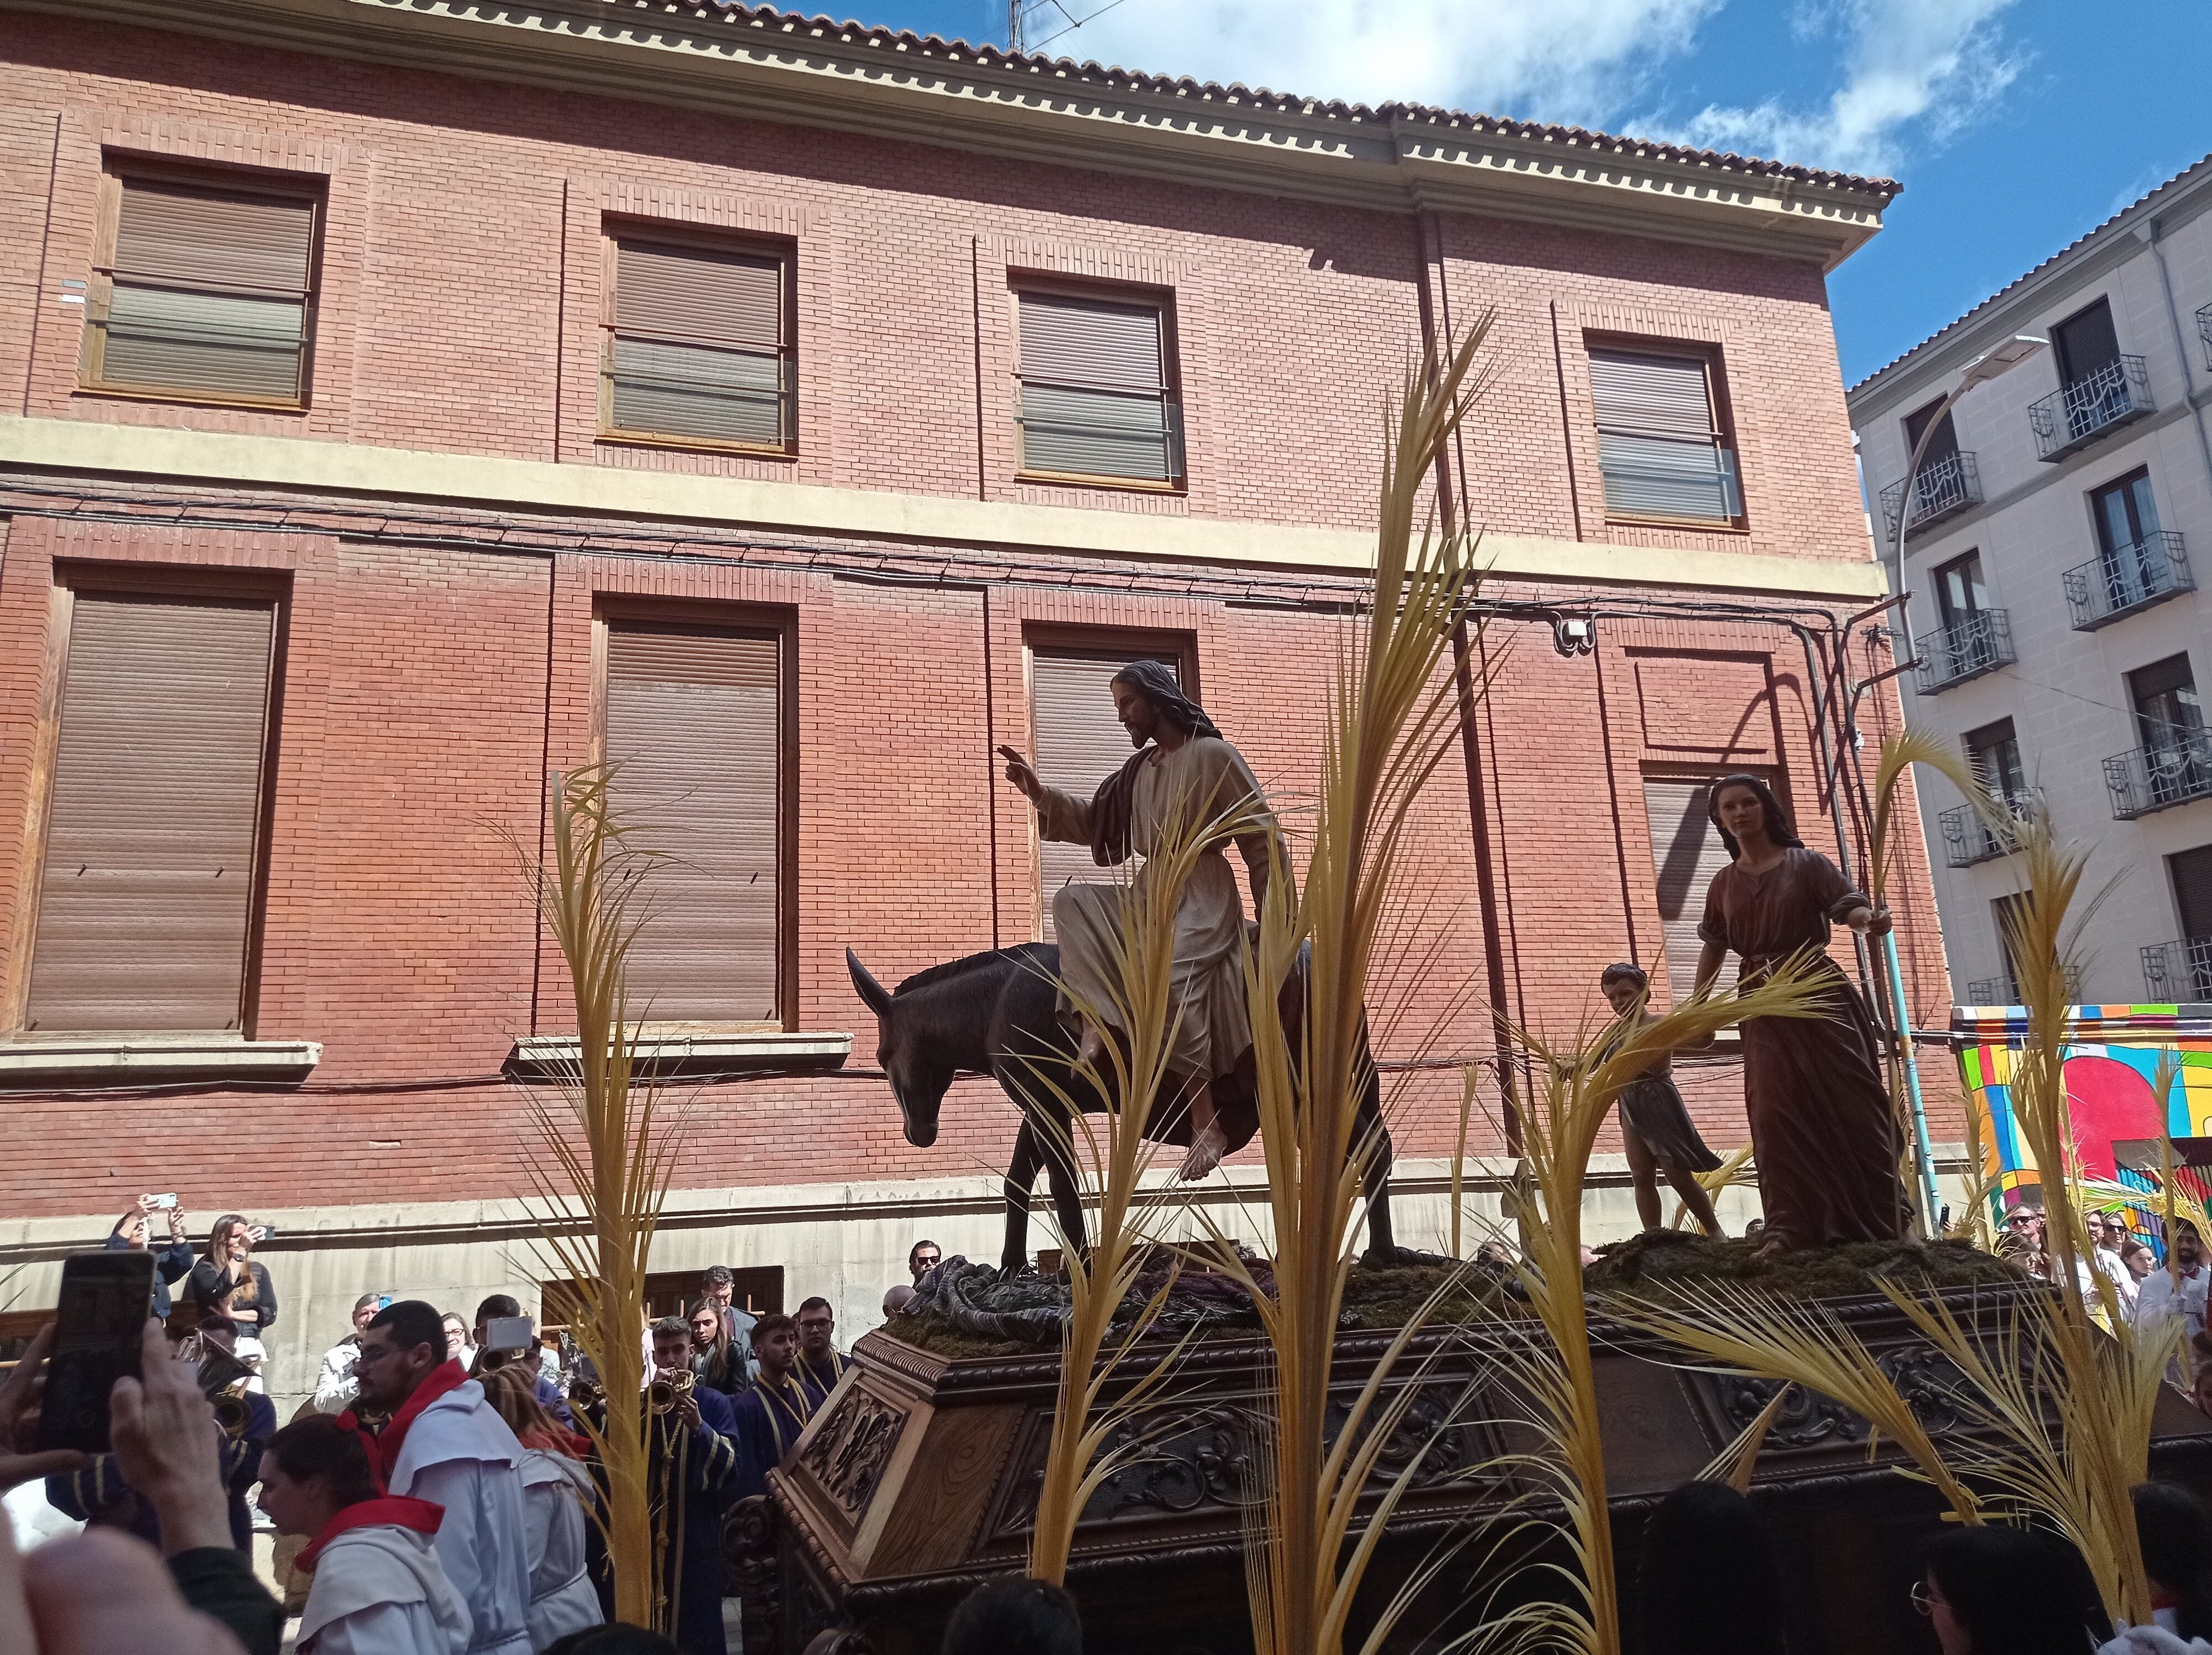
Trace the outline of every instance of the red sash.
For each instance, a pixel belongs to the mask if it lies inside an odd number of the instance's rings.
[[[400,1453],[407,1432],[416,1417],[437,1399],[469,1381],[459,1359],[450,1359],[429,1373],[410,1396],[382,1432],[372,1437],[362,1429],[356,1411],[349,1409],[337,1416],[340,1426],[362,1435],[380,1488],[388,1488],[392,1472]]]
[[[352,1529],[380,1524],[401,1527],[434,1536],[441,1525],[444,1508],[439,1504],[408,1497],[386,1495],[348,1506],[334,1514],[312,1542],[296,1555],[296,1567],[313,1572],[325,1546],[337,1536]]]

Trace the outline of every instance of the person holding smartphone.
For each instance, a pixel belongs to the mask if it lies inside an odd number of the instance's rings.
[[[141,1195],[120,1216],[104,1243],[108,1249],[152,1250],[156,1263],[152,1307],[155,1317],[165,1322],[173,1309],[170,1285],[190,1275],[196,1260],[187,1238],[185,1217],[174,1196]],[[153,1248],[149,1232],[153,1218],[157,1212],[166,1220],[167,1239],[160,1248]]]
[[[267,1269],[250,1256],[259,1234],[243,1215],[233,1213],[219,1216],[211,1229],[206,1249],[192,1268],[187,1293],[198,1309],[200,1323],[218,1319],[230,1324],[236,1333],[258,1336],[276,1322],[277,1301]]]

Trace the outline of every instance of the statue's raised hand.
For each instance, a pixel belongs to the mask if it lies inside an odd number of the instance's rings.
[[[1006,745],[1000,745],[995,751],[1006,760],[1004,773],[1006,780],[1026,797],[1034,801],[1042,788],[1042,784],[1032,764],[1018,751]]]

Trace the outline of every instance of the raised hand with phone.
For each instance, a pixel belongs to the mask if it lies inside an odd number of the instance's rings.
[[[120,1215],[104,1244],[110,1250],[145,1250],[154,1256],[155,1271],[153,1291],[153,1314],[165,1322],[172,1312],[171,1286],[190,1275],[196,1261],[188,1238],[185,1215],[174,1194],[143,1194]],[[167,1239],[157,1242],[152,1230],[156,1216],[167,1221]]]
[[[259,1336],[276,1323],[277,1299],[266,1268],[252,1256],[254,1246],[267,1232],[252,1226],[244,1215],[233,1213],[220,1215],[211,1227],[206,1248],[192,1268],[189,1291],[202,1324],[216,1318],[231,1323],[238,1334]]]

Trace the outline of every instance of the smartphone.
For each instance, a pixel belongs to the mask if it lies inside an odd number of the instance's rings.
[[[252,1226],[251,1232],[254,1244],[258,1246],[260,1243],[274,1238],[277,1233],[277,1227],[272,1224],[262,1224]]]
[[[151,1312],[155,1256],[143,1250],[106,1250],[71,1256],[64,1263],[53,1349],[48,1360],[38,1448],[102,1452],[109,1450],[109,1396],[115,1380],[123,1377],[140,1378],[143,1335]]]
[[[534,1342],[532,1320],[527,1315],[510,1317],[493,1317],[486,1324],[485,1348],[489,1351],[506,1353],[520,1352],[529,1348]]]
[[[154,1195],[149,1197],[149,1205],[153,1210],[175,1210],[178,1205],[178,1196],[173,1192]]]

